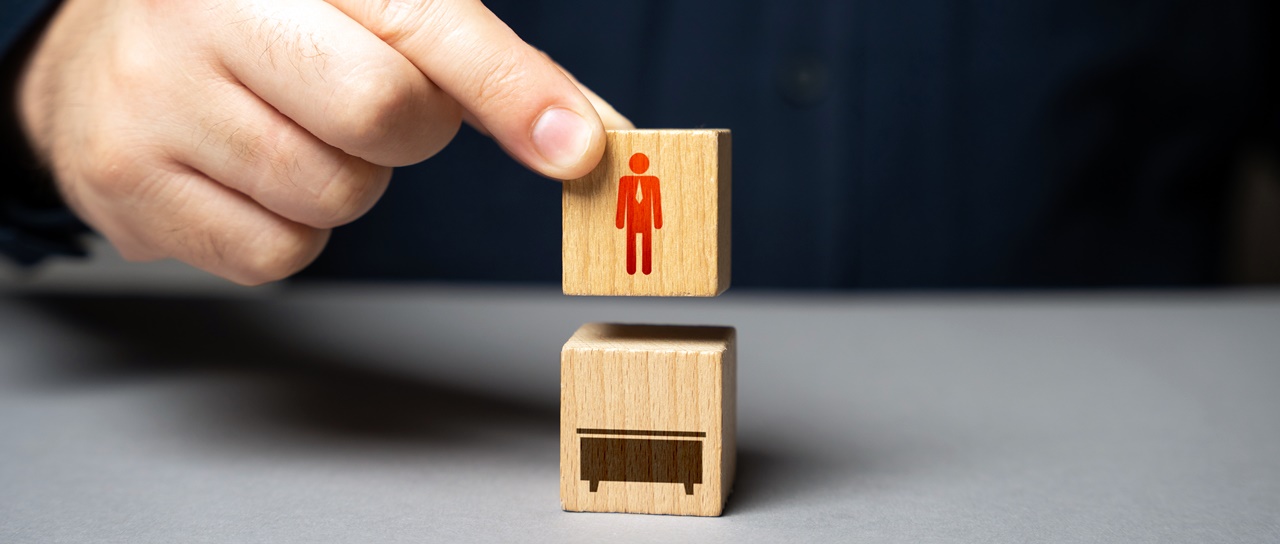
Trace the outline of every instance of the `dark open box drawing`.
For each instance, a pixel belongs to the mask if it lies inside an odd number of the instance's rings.
[[[580,429],[576,433],[583,435],[580,439],[581,480],[590,482],[590,492],[596,492],[601,481],[668,483],[682,483],[687,496],[694,493],[694,485],[703,483],[702,441],[697,439],[706,437],[706,432],[605,429]]]

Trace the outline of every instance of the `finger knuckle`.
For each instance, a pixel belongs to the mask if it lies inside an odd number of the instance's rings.
[[[339,226],[353,221],[368,211],[383,193],[389,180],[391,169],[375,166],[354,157],[348,157],[337,170],[321,187],[315,202],[316,213],[314,218],[306,223],[317,228],[329,228]]]
[[[298,226],[280,226],[261,233],[240,251],[236,252],[237,257],[235,281],[247,285],[258,285],[280,280],[289,277],[307,266],[315,258],[325,241],[316,230]],[[223,256],[228,254],[225,247],[227,241],[219,239],[214,243],[224,247],[220,252]]]
[[[389,144],[388,140],[396,133],[396,129],[401,125],[414,104],[416,92],[411,84],[386,83],[386,79],[379,77],[361,77],[358,83],[350,84],[340,95],[331,109],[335,114],[336,123],[352,150],[357,151],[371,150]]]
[[[433,121],[425,135],[427,139],[421,150],[418,160],[424,160],[433,156],[445,148],[456,136],[462,126],[462,115],[460,106],[453,103],[438,110]]]
[[[478,72],[470,80],[478,82],[472,90],[471,102],[478,111],[501,109],[503,105],[517,100],[521,93],[519,82],[525,75],[525,65],[513,49],[499,49],[490,53],[480,62],[473,64]]]
[[[382,0],[370,2],[371,16],[368,24],[369,30],[393,47],[427,27],[429,21],[434,21],[437,25],[445,23],[441,19],[445,11],[441,9],[445,3],[438,0]]]
[[[93,187],[95,191],[111,200],[134,200],[142,197],[160,184],[163,177],[158,169],[149,169],[142,166],[142,158],[137,152],[124,146],[98,141],[87,146],[78,170],[82,171],[86,182]]]
[[[152,47],[148,47],[132,39],[124,39],[108,47],[100,58],[104,60],[106,81],[116,88],[134,91],[139,91],[151,88],[168,72],[164,68],[165,58]]]

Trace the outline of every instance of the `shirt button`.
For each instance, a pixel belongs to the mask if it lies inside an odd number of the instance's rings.
[[[830,76],[827,66],[817,57],[800,55],[791,57],[782,62],[777,72],[776,80],[779,92],[788,103],[798,107],[812,107],[823,101],[829,92]]]

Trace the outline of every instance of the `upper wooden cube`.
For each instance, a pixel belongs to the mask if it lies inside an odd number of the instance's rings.
[[[666,296],[716,296],[728,288],[730,281],[731,144],[730,131],[721,129],[607,131],[605,155],[590,175],[563,183],[563,291],[569,295]]]

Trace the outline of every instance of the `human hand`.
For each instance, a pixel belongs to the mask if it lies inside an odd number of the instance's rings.
[[[172,257],[245,285],[285,278],[309,264],[322,250],[332,229],[364,214],[385,191],[393,166],[412,164],[434,155],[453,138],[462,118],[493,137],[512,157],[545,176],[567,180],[587,174],[603,156],[604,128],[629,128],[628,121],[513,32],[477,0],[65,0],[33,53],[18,88],[19,113],[29,140],[50,166],[68,206],[115,245],[125,258],[137,261]]]

